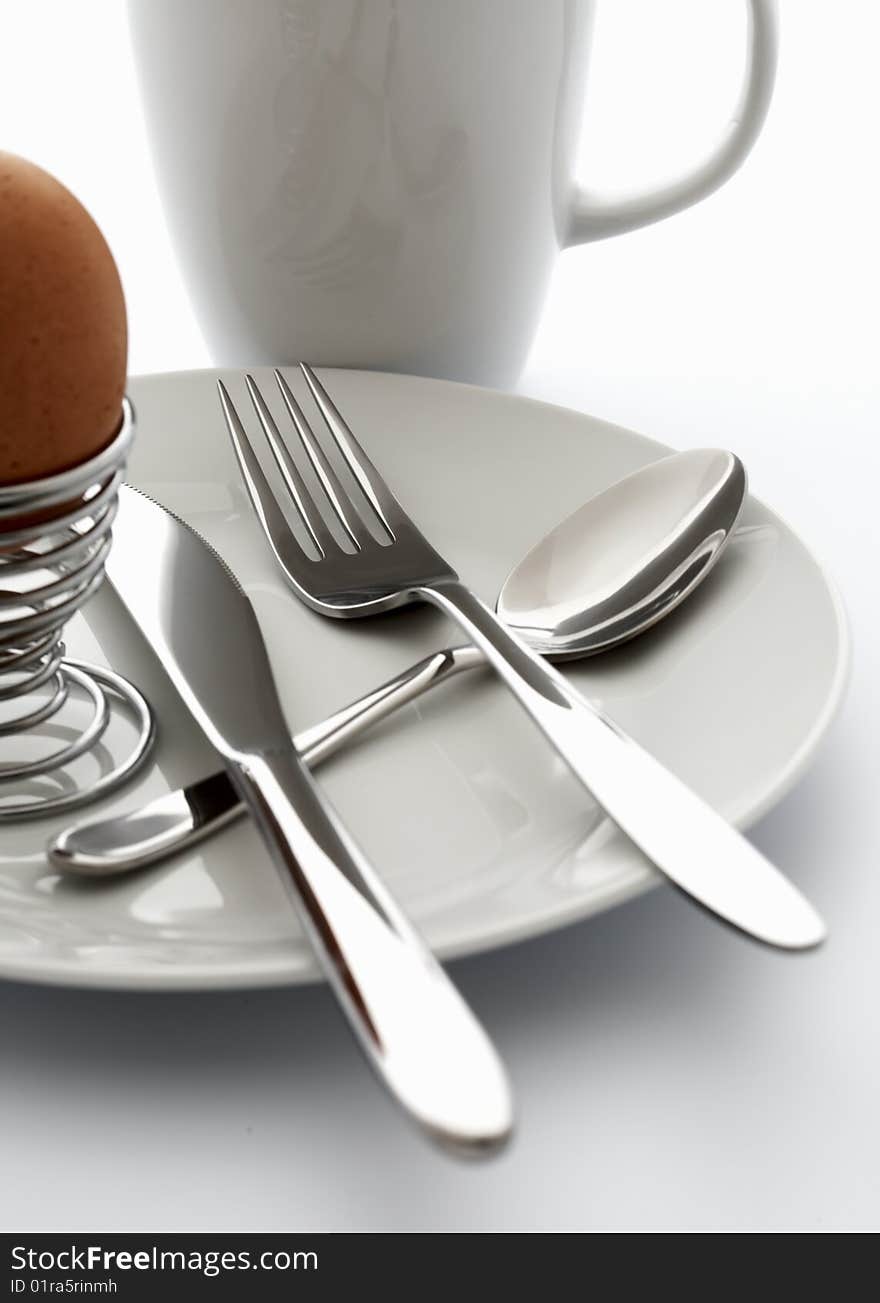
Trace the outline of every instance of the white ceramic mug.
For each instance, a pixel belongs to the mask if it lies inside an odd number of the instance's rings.
[[[686,208],[721,185],[744,160],[765,118],[775,73],[777,33],[774,0],[747,0],[749,39],[745,77],[738,107],[708,159],[662,187],[613,202],[583,191],[572,180],[593,10],[592,0],[129,0],[131,27],[153,149],[169,224],[209,347],[218,365],[294,361],[384,369],[502,384],[515,378],[529,348],[556,255],[562,247],[630,230]]]

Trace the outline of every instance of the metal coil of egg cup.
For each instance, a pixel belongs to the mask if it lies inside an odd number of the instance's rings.
[[[92,459],[70,470],[34,481],[0,487],[0,822],[47,815],[80,806],[102,797],[133,776],[146,759],[155,734],[152,712],[144,697],[128,681],[109,669],[67,658],[62,634],[68,621],[101,585],[125,464],[135,428],[131,404],[124,399],[121,425],[112,442]],[[89,786],[63,791],[65,771],[74,761],[100,747],[115,709],[121,707],[136,727],[134,744]],[[64,726],[64,708],[76,698],[85,702],[90,713],[87,724],[74,727],[72,738],[25,762],[14,756],[14,743],[27,735],[36,739],[45,725]],[[4,800],[12,783],[29,785],[32,794],[22,799]],[[12,742],[13,759],[6,759]]]

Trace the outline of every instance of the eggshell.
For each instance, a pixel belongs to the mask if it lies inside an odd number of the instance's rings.
[[[124,297],[116,265],[99,228],[77,199],[51,175],[24,159],[0,151],[0,485],[42,478],[82,463],[110,443],[119,426],[126,373],[127,333]]]

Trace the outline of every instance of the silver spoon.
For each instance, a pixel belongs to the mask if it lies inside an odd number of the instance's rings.
[[[634,472],[589,500],[538,543],[509,574],[498,598],[497,611],[534,649],[554,659],[589,656],[627,641],[661,620],[692,592],[711,570],[731,535],[743,504],[747,483],[743,465],[731,452],[699,449],[671,455]],[[188,848],[245,811],[224,771],[162,797],[130,813],[79,824],[57,835],[46,849],[51,862],[63,871],[86,876],[116,875],[147,865]],[[323,761],[365,730],[453,675],[484,664],[482,654],[472,645],[436,652],[363,698],[293,738],[298,751],[311,766]]]

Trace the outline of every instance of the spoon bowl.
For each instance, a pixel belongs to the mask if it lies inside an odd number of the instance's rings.
[[[607,650],[640,634],[670,613],[702,582],[715,565],[734,530],[745,499],[747,480],[743,463],[731,452],[709,449],[676,453],[636,471],[592,498],[547,534],[512,570],[502,586],[496,609],[501,618],[536,650],[556,660],[584,656]]]

